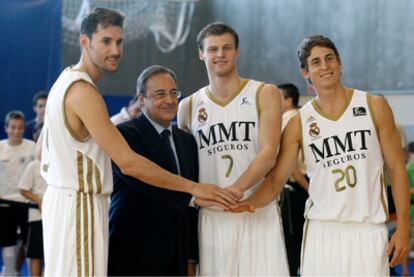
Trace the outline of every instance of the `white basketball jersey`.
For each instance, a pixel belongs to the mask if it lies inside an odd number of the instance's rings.
[[[319,220],[330,220],[342,222],[375,223],[382,223],[386,221],[388,214],[386,192],[383,180],[383,159],[379,141],[369,101],[369,95],[365,92],[354,90],[344,109],[343,113],[337,118],[333,118],[325,114],[317,105],[315,100],[310,101],[300,110],[303,153],[308,175],[310,179],[309,196],[305,212],[305,218]]]
[[[257,106],[257,99],[260,91],[264,84],[253,80],[243,80],[239,93],[226,104],[219,103],[210,92],[206,86],[192,95],[190,99],[191,131],[197,142],[198,147],[200,172],[199,177],[200,182],[216,184],[223,188],[233,184],[247,169],[250,164],[257,154],[259,149],[259,116]],[[244,193],[245,197],[250,195],[255,186]]]
[[[41,169],[42,175],[48,184],[57,187],[71,189],[82,192],[98,194],[109,194],[112,190],[113,185],[111,163],[110,159],[90,136],[83,141],[79,141],[72,136],[65,117],[64,110],[64,98],[68,89],[74,82],[81,81],[87,82],[95,86],[93,82],[87,73],[69,68],[66,68],[59,77],[53,86],[49,95],[45,114],[44,137],[43,137]]]

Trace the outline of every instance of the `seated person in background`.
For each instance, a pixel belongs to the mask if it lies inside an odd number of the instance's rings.
[[[30,276],[41,276],[41,271],[43,256],[43,238],[42,234],[41,207],[42,199],[48,185],[40,174],[40,160],[35,159],[29,163],[23,173],[18,186],[22,195],[38,205],[38,209],[34,208],[29,208],[29,232],[27,250],[26,256],[30,259]],[[34,139],[37,140],[41,130],[43,123],[36,125],[34,132]]]
[[[140,104],[138,100],[138,96],[136,94],[129,102],[128,106],[121,109],[120,112],[112,116],[110,119],[113,123],[115,125],[128,121],[137,117],[138,117],[141,112]]]
[[[197,211],[189,205],[191,198],[190,194],[154,187],[131,177],[126,176],[114,163],[113,167],[114,187],[110,209],[110,228],[108,274],[117,276],[136,275],[157,275],[162,276],[195,275],[195,262],[198,258],[197,229]],[[176,127],[171,125],[171,121],[176,115],[178,107],[178,98],[181,93],[177,89],[175,74],[168,68],[157,65],[153,65],[144,70],[138,78],[137,85],[137,90],[143,113],[137,118],[116,126],[134,151],[154,162],[166,170],[194,181],[198,181],[198,160],[196,143],[193,137]]]

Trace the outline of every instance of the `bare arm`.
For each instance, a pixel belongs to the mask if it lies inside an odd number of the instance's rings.
[[[234,197],[225,191],[213,185],[209,185],[205,184],[201,185],[174,174],[170,173],[144,157],[132,151],[126,141],[110,120],[105,104],[102,97],[95,87],[85,82],[77,82],[72,85],[67,93],[65,100],[65,112],[68,123],[75,135],[82,139],[89,133],[96,142],[118,166],[124,175],[128,175],[149,184],[166,189],[190,193],[193,195],[217,201],[227,205],[230,202],[234,203]]]
[[[41,208],[42,198],[38,196],[31,191],[30,190],[20,189],[21,194],[28,199],[32,201],[37,203],[39,207],[39,209]]]
[[[259,123],[259,151],[256,157],[250,164],[246,171],[238,178],[234,184],[228,188],[231,190],[242,193],[260,181],[272,168],[275,164],[281,133],[281,113],[282,109],[281,104],[282,99],[279,90],[273,85],[266,84],[260,93],[259,100],[260,114]]]
[[[390,173],[391,177],[392,193],[396,209],[397,217],[397,228],[395,233],[391,239],[387,254],[393,256],[390,262],[390,267],[402,262],[408,254],[409,224],[409,187],[404,162],[404,156],[399,136],[391,109],[384,97],[376,96],[371,96],[373,112],[376,119],[379,139],[384,159]]]
[[[284,185],[294,169],[296,164],[300,146],[300,134],[299,127],[300,129],[299,116],[297,115],[291,119],[282,135],[280,151],[277,159],[276,166],[273,168],[259,188],[247,199],[236,208],[231,210],[235,212],[251,211],[251,207],[256,208],[260,208],[266,206],[280,194]]]

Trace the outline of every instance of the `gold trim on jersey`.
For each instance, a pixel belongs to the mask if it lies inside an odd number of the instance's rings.
[[[260,83],[256,91],[256,108],[259,120],[260,120],[261,109],[260,106],[260,94],[265,84],[263,81],[262,83]]]
[[[99,168],[95,165],[93,160],[86,155],[77,150],[77,161],[78,175],[79,191],[84,192],[90,194],[102,194],[102,187],[101,176]],[[84,158],[86,158],[86,176],[85,178],[84,163]],[[84,186],[86,181],[87,188]],[[95,186],[93,181],[93,180],[95,180]],[[95,175],[95,178],[92,176]]]
[[[221,101],[216,98],[209,89],[207,85],[205,88],[205,91],[207,96],[211,101],[220,106],[224,108],[226,106],[234,100],[241,92],[247,84],[249,80],[250,79],[242,79],[239,87],[235,94],[229,99],[226,101]]]
[[[100,172],[99,168],[95,165],[94,170],[95,168],[95,181],[97,188],[96,194],[97,192],[97,194],[101,194],[102,192],[102,185],[100,176]]]
[[[368,93],[366,93],[366,99],[369,112],[370,112],[371,118],[375,127],[377,135],[378,137],[378,130],[379,126],[375,115],[373,111],[372,102],[372,95]]]
[[[386,220],[390,219],[389,218],[389,214],[388,209],[385,198],[385,194],[387,190],[386,191],[386,187],[384,179],[384,173],[382,173],[380,177],[380,181],[381,189],[380,191],[381,195],[381,203],[384,210],[384,212],[386,216]]]
[[[312,105],[316,112],[322,116],[332,121],[336,121],[339,120],[348,108],[351,102],[354,95],[354,89],[345,89],[347,90],[351,90],[351,92],[348,96],[344,105],[342,109],[338,115],[330,115],[324,112],[319,106],[316,101],[316,99],[312,99],[311,102]]]
[[[92,170],[93,162],[90,158],[86,156],[87,160],[87,179],[88,189],[88,193],[92,193],[93,191],[92,174]]]
[[[67,97],[67,93],[65,93],[62,103],[62,111],[63,121],[65,126],[72,138],[79,142],[81,142],[83,143],[89,140],[91,136],[89,135],[85,138],[83,140],[77,137],[77,136],[70,126],[67,120],[65,109],[65,104],[64,106],[66,95]],[[69,90],[70,86],[77,81],[76,81],[69,86],[67,90]],[[78,81],[82,81],[83,79],[79,80]]]
[[[83,168],[83,154],[79,151],[77,151],[77,163],[78,175],[79,191],[81,192],[85,192],[84,186],[84,182],[83,175],[84,175]]]
[[[305,153],[303,146],[303,132],[302,127],[303,129],[301,117],[301,112],[299,109],[297,116],[298,114],[299,125],[299,129],[300,145],[301,150],[300,152],[302,163],[305,163],[305,156],[304,151]]]

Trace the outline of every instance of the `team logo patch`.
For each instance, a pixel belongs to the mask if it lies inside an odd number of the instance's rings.
[[[200,108],[198,111],[198,117],[197,117],[199,122],[201,123],[205,123],[207,121],[208,117],[208,115],[205,108]]]
[[[320,128],[318,127],[316,122],[309,124],[309,135],[314,138],[318,137],[320,133]]]
[[[249,101],[248,97],[243,97],[241,100],[241,104],[239,105],[250,105],[253,104]]]
[[[353,110],[353,115],[354,117],[361,116],[365,116],[367,113],[365,107],[354,107]]]
[[[315,118],[313,116],[309,116],[306,121],[308,123],[313,122],[311,121],[315,121]]]

